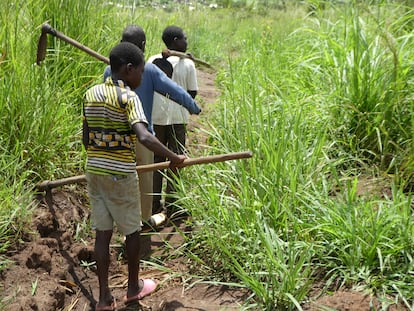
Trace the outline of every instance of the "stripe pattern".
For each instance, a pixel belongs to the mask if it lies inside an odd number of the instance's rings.
[[[138,122],[148,123],[138,96],[121,80],[113,81],[111,77],[108,77],[105,83],[94,86],[87,91],[84,97],[84,106],[83,113],[88,125],[89,134],[88,132],[89,141],[87,151],[88,158],[86,168],[87,172],[103,175],[115,175],[132,173],[136,170],[135,153],[135,143],[136,137],[132,130],[132,125]]]

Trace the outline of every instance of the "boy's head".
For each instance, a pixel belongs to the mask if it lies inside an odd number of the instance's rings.
[[[162,38],[162,39],[168,49],[174,50],[182,52],[186,52],[187,48],[187,38],[184,32],[180,27],[174,26],[169,26],[163,31]]]
[[[124,30],[122,34],[122,37],[121,42],[128,42],[132,43],[138,47],[139,48],[140,48],[143,53],[145,52],[146,38],[145,32],[144,31],[140,26],[134,25],[128,25]]]
[[[121,42],[111,50],[109,58],[112,74],[115,79],[119,79],[124,81],[127,85],[134,89],[140,85],[145,62],[143,53],[137,46],[129,42]]]

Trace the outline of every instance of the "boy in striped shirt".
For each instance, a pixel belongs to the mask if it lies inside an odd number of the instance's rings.
[[[91,217],[92,227],[96,230],[95,245],[95,253],[99,286],[99,299],[94,310],[113,310],[117,307],[115,299],[111,294],[108,283],[109,255],[109,246],[115,223],[119,232],[126,236],[125,244],[128,263],[128,288],[124,300],[126,304],[137,301],[155,290],[156,284],[152,279],[138,279],[139,267],[139,244],[141,226],[140,203],[138,181],[135,158],[135,139],[155,153],[163,155],[169,158],[172,167],[184,161],[185,156],[176,154],[163,145],[147,128],[148,122],[146,118],[139,98],[133,90],[140,85],[145,63],[142,51],[132,43],[122,42],[112,49],[110,54],[111,76],[106,79],[104,83],[90,88],[86,93],[84,99],[83,142],[87,151],[86,173],[91,210]]]

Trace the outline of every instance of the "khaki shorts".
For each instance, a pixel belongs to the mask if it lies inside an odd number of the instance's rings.
[[[128,235],[141,230],[140,195],[138,189],[138,177],[136,172],[128,175],[100,175],[88,173],[86,175],[88,193],[92,210],[91,217],[92,228],[96,230],[103,231],[113,230],[114,221],[120,234]]]

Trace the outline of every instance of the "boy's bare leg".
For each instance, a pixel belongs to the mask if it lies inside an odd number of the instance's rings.
[[[125,245],[126,247],[126,252],[128,263],[128,284],[127,297],[132,297],[137,295],[140,291],[139,284],[139,260],[140,238],[140,233],[137,231],[127,236],[126,237]]]
[[[111,230],[106,231],[102,231],[96,230],[95,247],[95,253],[97,268],[97,272],[99,284],[99,300],[97,306],[100,307],[111,305],[113,301],[113,298],[110,291],[108,283],[108,272],[110,260],[109,251],[109,246],[113,231]]]

